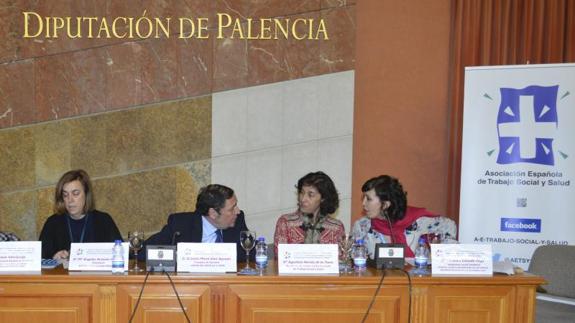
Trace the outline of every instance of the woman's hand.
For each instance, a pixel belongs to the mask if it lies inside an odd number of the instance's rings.
[[[69,252],[66,250],[61,250],[54,254],[53,259],[58,260],[64,260],[69,258]]]

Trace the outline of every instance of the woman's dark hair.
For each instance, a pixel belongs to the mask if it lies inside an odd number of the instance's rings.
[[[390,206],[386,211],[390,221],[395,222],[403,219],[407,206],[407,192],[404,191],[400,182],[395,178],[388,175],[382,175],[370,179],[363,184],[362,188],[362,192],[366,192],[374,189],[375,193],[379,198],[382,203],[389,200]]]
[[[80,169],[69,171],[62,175],[58,182],[56,186],[55,192],[54,205],[54,212],[57,214],[64,214],[67,212],[64,201],[63,194],[63,188],[65,184],[78,180],[82,185],[84,190],[85,196],[85,202],[83,210],[84,214],[95,209],[95,201],[94,196],[92,190],[92,185],[89,176],[86,171]]]
[[[299,179],[297,185],[298,194],[302,192],[302,188],[305,186],[311,186],[316,188],[320,194],[322,200],[320,204],[320,213],[323,215],[327,215],[335,213],[339,206],[339,200],[338,193],[333,182],[329,176],[322,172],[320,171],[310,173]]]
[[[199,193],[197,197],[196,206],[196,211],[203,215],[207,215],[210,208],[212,208],[219,213],[220,209],[224,207],[227,200],[234,196],[234,191],[230,188],[226,186],[218,184],[210,184],[200,189]]]

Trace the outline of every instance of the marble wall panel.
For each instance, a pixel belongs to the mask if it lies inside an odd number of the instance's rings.
[[[9,2],[3,2],[0,8],[0,35],[2,35],[2,42],[0,42],[0,63],[14,60],[18,58],[18,42],[21,35],[19,25],[20,14],[18,9],[21,1],[13,1]]]
[[[35,95],[37,111],[37,120],[41,121],[59,119],[67,117],[105,111],[106,109],[105,76],[104,72],[106,65],[106,53],[104,49],[95,49],[93,50],[79,51],[61,55],[44,57],[37,60],[36,65]]]
[[[34,77],[34,62],[31,60],[24,60],[8,64],[0,64],[0,128],[5,128],[35,122]]]
[[[128,42],[114,46],[105,47],[106,71],[106,89],[105,89],[107,104],[109,110],[117,108],[136,106],[142,104],[142,91],[143,86],[142,79],[142,66],[141,66],[143,46],[141,41]]]
[[[176,169],[176,205],[175,212],[182,212],[194,210],[198,192],[200,188],[211,183],[211,159],[206,159],[184,164]]]
[[[99,177],[188,162],[209,158],[211,151],[211,96],[194,99],[168,103],[137,109],[101,114],[93,116],[40,124],[36,126],[4,130],[0,132],[0,191],[10,191],[54,184],[64,172],[70,169],[81,168],[85,169],[94,177]]]
[[[22,240],[37,240],[36,223],[36,193],[33,191],[24,191],[22,192],[18,192],[6,194],[0,194],[0,230],[14,233]]]
[[[179,86],[181,87],[185,97],[190,97],[212,93],[214,68],[213,47],[213,39],[204,39],[200,40],[196,39],[189,40],[183,39],[177,39],[177,52],[179,63],[179,71],[180,75]]]
[[[149,40],[41,58],[36,63],[35,99],[37,107],[36,120],[43,121],[112,110],[135,105],[165,101],[177,98],[197,96],[211,92],[212,68],[211,41],[191,41],[175,39]]]
[[[249,17],[250,11],[250,4],[253,0],[216,0],[215,3],[214,9],[216,13],[225,13],[239,17],[244,18]],[[254,0],[256,1],[260,1],[262,0]]]
[[[35,216],[36,222],[36,238],[38,238],[40,234],[46,219],[54,213],[53,206],[54,208],[54,201],[55,185],[51,187],[42,187],[36,190],[36,212]]]
[[[108,111],[145,104],[201,95],[219,91],[352,69],[354,65],[355,6],[353,2],[325,0],[287,2],[269,1],[222,0],[214,2],[196,1],[159,1],[147,3],[144,7],[140,1],[119,1],[103,0],[43,2],[28,0],[14,0],[0,10],[0,14],[10,19],[0,22],[0,30],[7,31],[0,53],[12,53],[9,34],[14,32],[14,21],[22,23],[21,10],[34,10],[43,16],[66,15],[92,15],[102,17],[141,16],[145,8],[147,17],[172,17],[175,21],[179,17],[209,17],[215,20],[209,13],[224,12],[243,19],[251,16],[287,16],[291,19],[301,18],[326,19],[330,41],[293,40],[275,40],[217,39],[217,29],[210,30],[210,40],[176,38],[178,24],[172,22],[171,39],[123,39],[103,42],[95,39],[51,40],[21,40],[16,49],[16,55],[5,54],[13,59],[35,57],[33,63],[13,62],[2,66],[4,78],[12,81],[0,81],[3,92],[10,92],[10,96],[2,96],[0,108],[0,128]],[[226,37],[230,37],[231,29],[225,29]],[[31,73],[28,63],[36,65]],[[247,24],[244,20],[242,27],[245,33]],[[254,24],[256,34],[260,25]],[[299,29],[307,29],[302,24]]]
[[[215,94],[213,97],[212,121],[213,120],[212,156],[219,156],[246,151],[247,150],[248,120],[248,92],[244,90],[233,90]]]
[[[256,0],[254,1],[250,1],[249,8],[249,16],[254,18],[265,17],[272,17],[287,16],[320,10],[320,0],[294,0],[290,1],[276,0]]]
[[[70,122],[55,122],[41,124],[35,127],[31,127],[34,136],[35,148],[34,154],[29,157],[35,161],[36,186],[52,185],[57,182],[61,175],[71,169],[72,150],[73,138],[77,136],[78,132],[71,133],[71,129]]]
[[[143,102],[156,102],[184,96],[185,92],[180,85],[180,80],[181,76],[178,69],[178,45],[175,39],[158,39],[156,40],[150,40],[143,43],[142,62],[142,97]]]
[[[176,193],[175,178],[176,172],[174,168],[164,168],[155,170],[94,180],[94,190],[97,208],[112,215],[123,236],[127,236],[129,230],[141,229],[147,232],[159,230],[166,221],[167,215],[175,209],[176,203]]]
[[[319,119],[318,126],[318,137],[325,138],[349,135],[353,133],[353,110],[348,107],[353,107],[354,95],[354,73],[350,72],[341,72],[339,73],[329,74],[323,75],[318,77],[315,89],[318,102],[317,114]]]
[[[172,167],[158,169],[121,176],[98,179],[94,180],[94,189],[98,209],[110,213],[124,236],[127,236],[128,230],[141,229],[149,233],[158,231],[165,225],[168,215],[175,212],[194,210],[197,193],[200,187],[206,185],[205,179],[209,178],[209,174],[202,173],[210,169],[205,167],[205,161]]]
[[[61,122],[69,125],[70,129],[70,169],[84,169],[93,177],[104,176],[114,174],[113,170],[122,169],[113,158],[107,141],[109,136],[122,135],[131,129],[118,133],[112,133],[109,129],[112,125],[108,124],[108,120],[113,120],[117,118],[122,120],[126,119],[121,112],[116,112],[109,114],[101,114],[90,117],[65,120]]]
[[[104,0],[86,0],[82,1],[66,0],[58,1],[21,1],[20,5],[15,10],[17,11],[19,28],[18,32],[19,42],[19,57],[24,58],[37,57],[80,50],[89,48],[93,48],[121,41],[113,38],[108,39],[101,37],[88,38],[88,31],[87,24],[81,24],[80,26],[83,37],[73,38],[68,37],[66,29],[61,29],[55,38],[52,30],[50,38],[44,37],[49,26],[44,19],[47,17],[72,17],[70,25],[71,31],[77,32],[77,25],[75,17],[106,17],[106,8]],[[24,17],[22,12],[36,12],[43,20],[41,26],[37,18],[33,18],[29,19],[29,32],[32,36],[40,31],[41,35],[34,38],[22,38],[24,34]],[[93,34],[96,36],[100,25],[97,22],[92,28]]]
[[[36,177],[35,174],[35,161],[34,159],[35,145],[33,133],[29,129],[23,128],[16,128],[18,129],[0,131],[0,192],[15,191],[27,188],[34,186]]]
[[[311,76],[319,74],[319,47],[320,41],[307,39],[299,40],[291,38],[287,40],[282,39],[277,41],[263,40],[253,40],[248,43],[248,50],[249,72],[248,81],[250,85],[263,84]],[[319,12],[314,12],[289,17],[292,19],[313,19],[317,23],[319,16]],[[301,24],[297,24],[297,31],[299,35],[307,34],[308,26]]]
[[[140,67],[141,74],[137,80],[141,94],[141,103],[145,104],[178,98],[198,96],[211,93],[214,70],[213,54],[213,39],[181,39],[174,36],[169,39],[151,39],[139,43],[140,47],[135,52],[135,59]],[[111,108],[121,107],[110,104]]]
[[[321,7],[322,9],[327,8],[338,7],[342,7],[346,6],[355,5],[356,4],[356,0],[321,0]]]
[[[69,121],[72,135],[71,168],[85,168],[94,176],[103,176],[169,165],[208,158],[211,152],[211,97],[203,97],[197,99],[166,103],[143,108],[103,114],[87,118],[80,118]]]
[[[236,38],[231,39],[231,33],[227,28],[223,33],[223,39],[217,39],[218,36],[216,31],[212,31],[211,37],[214,41],[213,58],[213,92],[223,91],[224,90],[244,87],[248,85],[248,40]]]
[[[319,42],[320,68],[321,73],[330,73],[354,69],[355,63],[355,32],[356,28],[355,13],[355,6],[347,6],[343,7],[338,7],[321,11],[321,18],[325,20],[330,40]]]

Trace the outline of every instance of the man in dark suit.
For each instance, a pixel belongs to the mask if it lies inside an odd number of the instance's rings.
[[[212,184],[201,188],[197,198],[196,209],[194,212],[187,212],[171,214],[168,218],[167,224],[163,227],[161,231],[153,235],[145,241],[145,245],[168,245],[180,242],[221,242],[236,243],[237,247],[237,257],[238,261],[245,261],[245,252],[240,244],[240,231],[248,230],[243,212],[238,208],[237,199],[232,189],[223,185],[216,184]],[[254,256],[251,253],[250,258]]]

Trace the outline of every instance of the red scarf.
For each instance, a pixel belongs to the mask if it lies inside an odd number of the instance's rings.
[[[414,257],[414,254],[407,243],[405,232],[408,227],[412,225],[415,221],[421,217],[433,217],[438,216],[423,208],[412,207],[408,206],[406,210],[404,218],[391,224],[394,231],[390,231],[389,223],[385,219],[377,218],[371,219],[371,228],[376,231],[388,236],[392,236],[392,241],[398,244],[402,244],[406,246],[405,251],[407,257]]]

